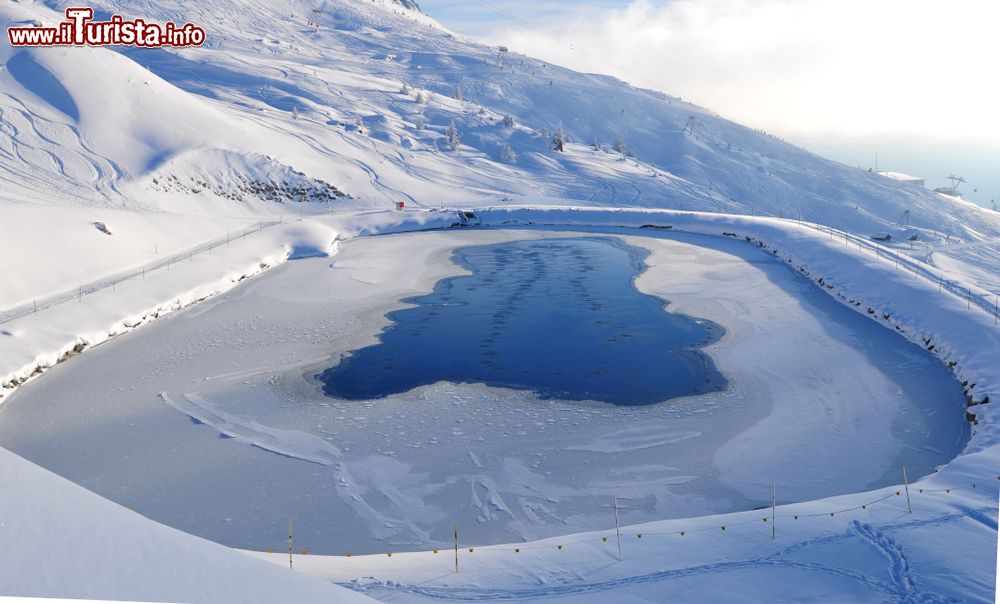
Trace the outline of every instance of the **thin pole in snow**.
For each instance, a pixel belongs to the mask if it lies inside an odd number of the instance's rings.
[[[82,286],[79,287],[78,296],[78,303],[82,302]]]
[[[290,518],[288,523],[289,535],[288,542],[289,562],[289,566],[290,570],[293,569],[293,542],[292,521]]]
[[[972,287],[968,288],[967,309],[971,309],[971,299],[972,295],[971,288]]]
[[[998,323],[998,311],[1000,311],[1000,296],[997,296],[995,303],[994,317],[995,321],[994,320],[995,327]]]
[[[776,528],[775,524],[776,512],[776,482],[772,480],[772,504],[771,508],[772,514],[771,519],[772,539],[776,539]]]
[[[458,573],[459,571],[459,559],[458,548],[459,544],[458,537],[458,525],[457,522],[454,526],[454,550],[455,572]]]
[[[908,483],[906,470],[905,465],[902,466],[902,470],[904,485],[906,496],[907,501],[908,513],[912,513],[909,493],[908,488]]]
[[[615,515],[616,536],[617,540],[619,562],[623,560],[621,547],[620,528],[619,516],[617,500],[617,496],[613,496],[613,504]]]
[[[37,300],[34,300],[33,298],[33,314],[37,314]]]

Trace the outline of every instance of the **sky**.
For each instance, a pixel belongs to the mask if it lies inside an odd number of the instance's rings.
[[[878,168],[910,173],[924,178],[931,187],[948,185],[948,174],[964,175],[968,182],[962,189],[966,197],[988,207],[993,199],[1000,205],[1000,77],[996,62],[1000,54],[1000,1],[976,0],[420,0],[423,10],[453,31],[581,71],[611,74],[638,86],[656,89],[687,99],[744,124],[763,129],[820,154],[851,165],[873,167],[878,153]]]

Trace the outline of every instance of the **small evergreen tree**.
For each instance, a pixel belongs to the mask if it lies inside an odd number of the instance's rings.
[[[515,126],[515,119],[511,114],[506,114],[503,118],[503,126],[509,128]]]
[[[460,85],[456,85],[455,90],[453,97],[457,100],[463,100],[463,96],[462,92],[461,87]]]
[[[552,146],[553,149],[559,152],[563,152],[567,139],[562,123],[561,121],[558,125],[557,129],[551,140]]]
[[[628,150],[626,145],[623,139],[619,136],[620,137],[616,137],[612,147],[613,150],[625,156]]]
[[[446,136],[446,141],[449,147],[452,151],[456,151],[461,143],[461,138],[453,119],[449,126]]]
[[[516,152],[512,148],[509,144],[505,144],[502,149],[501,154],[501,158],[503,162],[514,164],[512,163],[516,163],[518,156]]]
[[[417,96],[416,94],[415,102],[418,104],[425,104],[427,101],[426,96],[425,96],[423,91],[418,91]]]
[[[593,142],[593,147],[594,151],[599,152],[605,151],[604,150],[604,149],[600,142],[595,138]]]
[[[425,129],[425,120],[424,116],[420,115],[416,119],[415,125],[416,129],[421,131]]]

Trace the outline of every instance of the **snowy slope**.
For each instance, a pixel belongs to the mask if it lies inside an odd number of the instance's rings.
[[[794,216],[854,231],[886,230],[909,209],[911,225],[964,240],[1000,234],[996,215],[883,177],[831,162],[664,94],[635,88],[611,78],[580,74],[517,55],[500,61],[497,50],[453,35],[422,14],[387,1],[332,0],[322,3],[300,0],[281,5],[251,0],[238,3],[204,2],[178,9],[159,3],[108,1],[96,4],[104,12],[199,23],[210,32],[205,48],[178,51],[143,49],[5,50],[5,117],[24,122],[6,143],[16,151],[6,162],[40,182],[54,180],[79,193],[96,187],[109,199],[176,211],[235,212],[234,205],[204,194],[196,200],[161,195],[150,179],[172,174],[187,180],[191,164],[217,165],[217,148],[266,157],[355,195],[385,204],[402,199],[421,204],[495,201],[504,194],[581,200],[600,205],[625,205]],[[6,7],[7,19],[59,18],[44,6]],[[554,133],[561,122],[572,142],[565,153],[553,152],[544,132]],[[454,119],[464,144],[457,152],[447,151],[442,134]],[[592,149],[594,141],[609,149],[620,136],[636,158]],[[517,155],[516,163],[503,162],[500,151],[508,143]],[[241,169],[246,175],[258,172],[260,161],[249,161]],[[514,116],[515,126],[504,127],[502,117]],[[185,154],[184,166],[166,165]],[[101,83],[104,94],[93,94],[94,81]]]
[[[0,532],[4,545],[0,553],[0,595],[176,602],[232,603],[290,601],[303,602],[366,602],[370,599],[297,573],[258,562],[238,552],[160,525],[99,497],[0,448],[0,463],[5,479],[5,496],[0,501]]]
[[[19,251],[47,249],[29,264],[16,256],[6,263],[0,308],[79,285],[155,258],[160,248],[183,249],[273,216],[390,206],[400,200],[411,206],[472,205],[518,202],[653,207],[799,217],[861,234],[888,231],[896,236],[916,234],[925,245],[977,243],[1000,238],[1000,218],[995,212],[826,160],[664,94],[635,88],[609,77],[580,74],[517,55],[501,60],[497,50],[451,34],[422,13],[390,0],[298,0],[278,6],[261,0],[199,2],[180,9],[164,3],[110,0],[96,3],[98,18],[113,14],[200,24],[210,32],[206,46],[198,49],[0,48],[0,204],[13,210],[0,221],[0,235]],[[135,223],[145,219],[118,219],[112,210],[158,214],[157,222],[172,225],[162,244],[144,228],[127,229],[132,241],[82,250],[74,243],[89,238],[93,222]],[[0,7],[0,23],[60,20],[61,4],[50,2],[12,2]],[[46,229],[35,245],[33,225],[51,214],[55,206],[76,217]],[[550,137],[562,123],[570,141],[562,154],[551,149]],[[451,151],[445,135],[453,121],[463,144]],[[634,158],[610,149],[620,137]],[[910,229],[894,227],[908,209]]]

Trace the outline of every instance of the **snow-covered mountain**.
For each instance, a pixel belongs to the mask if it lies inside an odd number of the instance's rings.
[[[183,7],[129,0],[97,1],[97,19],[111,14],[199,24],[209,33],[205,47],[194,49],[3,49],[2,157],[6,198],[211,215],[288,212],[270,201],[237,195],[242,183],[274,180],[275,173],[301,173],[294,187],[333,187],[357,198],[385,206],[397,201],[420,205],[496,203],[503,199],[558,199],[580,204],[662,207],[797,217],[859,232],[890,230],[909,212],[908,221],[926,239],[976,240],[1000,235],[1000,220],[991,212],[820,157],[668,95],[634,87],[613,78],[582,74],[470,41],[445,30],[407,0],[297,0],[279,5],[259,0],[193,3]],[[43,3],[13,3],[3,8],[3,21],[59,21],[53,0]],[[563,152],[553,150],[553,136],[562,129],[568,142]],[[452,151],[447,131],[453,121],[462,144]],[[211,186],[199,185],[206,170],[218,174]],[[164,190],[165,179],[195,185]]]

